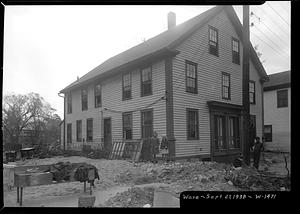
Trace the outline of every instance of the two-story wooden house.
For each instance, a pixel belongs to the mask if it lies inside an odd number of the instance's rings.
[[[158,133],[159,138],[166,135],[171,143],[169,150],[172,157],[179,158],[195,157],[214,158],[240,153],[243,144],[242,137],[242,61],[243,57],[242,26],[232,6],[217,6],[177,26],[175,13],[168,13],[168,30],[120,54],[109,59],[59,92],[65,94],[65,107],[64,144],[66,148],[73,148],[80,147],[83,137],[86,144],[94,146],[109,145],[114,140],[119,141],[126,139],[139,139],[151,136],[154,130]],[[250,58],[250,111],[254,130],[259,137],[263,135],[263,96],[262,83],[268,79],[267,75],[254,50],[251,45]]]
[[[265,112],[264,117],[265,150],[271,150],[287,152],[291,152],[291,146],[290,142],[291,138],[291,90],[291,81],[290,77],[291,73],[290,71],[286,71],[269,75],[269,81],[264,86],[264,108]]]

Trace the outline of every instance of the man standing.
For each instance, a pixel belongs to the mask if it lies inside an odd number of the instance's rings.
[[[153,136],[151,139],[151,159],[153,160],[150,160],[154,163],[157,163],[156,155],[159,153],[159,139],[157,137],[157,132],[155,132],[154,131]]]
[[[260,154],[263,149],[264,149],[263,147],[263,143],[261,142],[259,137],[256,137],[255,140],[253,148],[253,161],[254,159],[253,165],[257,170],[259,167]]]

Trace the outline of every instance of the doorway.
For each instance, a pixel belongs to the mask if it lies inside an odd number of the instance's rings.
[[[105,118],[104,121],[104,146],[105,150],[110,151],[112,146],[112,136],[111,131],[112,133],[111,128],[111,118]]]

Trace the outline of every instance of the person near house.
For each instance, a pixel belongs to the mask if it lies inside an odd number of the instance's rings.
[[[161,142],[160,147],[160,151],[162,152],[160,152],[162,155],[163,160],[165,161],[167,160],[168,150],[168,140],[166,136],[163,136]]]
[[[159,152],[159,140],[157,136],[157,131],[156,133],[154,130],[153,135],[151,139],[151,146],[150,148],[151,152],[150,150],[151,156],[151,160],[153,163],[157,163],[157,159],[156,156]]]
[[[261,142],[259,137],[256,137],[254,143],[253,148],[252,146],[253,152],[253,166],[257,169],[259,168],[260,152],[264,150],[263,143]]]

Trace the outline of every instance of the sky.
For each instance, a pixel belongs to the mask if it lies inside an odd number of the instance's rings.
[[[161,5],[125,6],[112,6],[104,5],[92,6],[88,5],[60,6],[31,6],[5,6],[4,34],[3,95],[13,93],[24,94],[32,92],[38,93],[57,110],[58,115],[63,119],[63,99],[57,95],[59,91],[109,58],[139,44],[144,41],[157,35],[167,29],[167,14],[171,11],[176,12],[176,24],[182,23],[213,7],[213,6],[167,6]],[[250,17],[250,23],[254,23],[250,30],[250,38],[252,45],[258,47],[258,51],[262,54],[260,58],[267,73],[270,74],[290,70],[290,10],[291,6],[289,1],[273,1],[257,6],[250,6],[250,13],[254,12]],[[233,6],[236,12],[242,24],[242,6]]]

